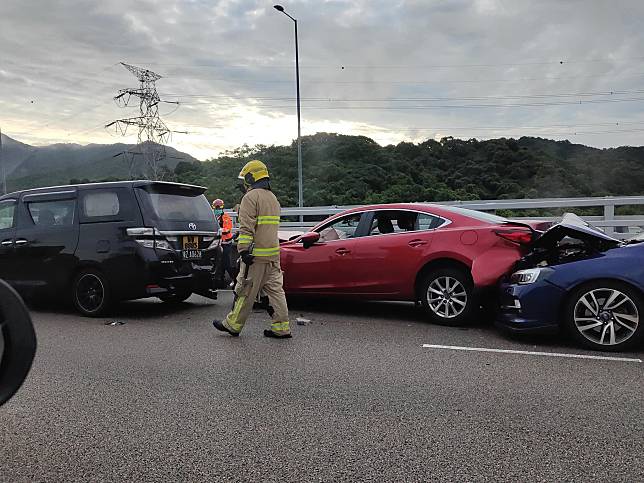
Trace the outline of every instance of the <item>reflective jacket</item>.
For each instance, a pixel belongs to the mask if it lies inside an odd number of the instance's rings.
[[[218,217],[218,222],[221,229],[222,229],[221,236],[222,243],[227,243],[231,241],[233,237],[232,229],[233,229],[232,219],[227,213],[223,213],[222,215]]]
[[[239,225],[238,252],[248,251],[251,244],[255,244],[251,254],[255,256],[255,262],[266,263],[279,260],[279,244],[278,233],[281,208],[277,199],[266,183],[263,187],[255,187],[246,193],[242,199],[238,216]]]

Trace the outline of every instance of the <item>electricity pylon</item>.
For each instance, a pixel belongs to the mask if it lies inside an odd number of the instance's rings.
[[[105,128],[113,127],[125,137],[130,126],[138,129],[138,137],[137,150],[123,153],[128,161],[130,179],[135,176],[135,156],[142,156],[144,175],[150,179],[157,180],[162,177],[161,163],[166,157],[165,145],[169,142],[172,132],[161,119],[159,115],[159,103],[179,104],[178,102],[162,101],[156,89],[156,81],[163,77],[147,69],[127,64],[122,62],[123,66],[138,78],[140,84],[138,88],[121,89],[114,99],[119,107],[129,107],[133,98],[138,99],[139,116],[121,119],[108,123]]]

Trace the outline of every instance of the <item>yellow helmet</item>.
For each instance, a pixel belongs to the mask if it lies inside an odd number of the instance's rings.
[[[258,160],[252,160],[246,163],[240,172],[238,177],[244,181],[244,184],[249,185],[249,186],[265,178],[269,178],[269,174],[267,166],[262,162]]]

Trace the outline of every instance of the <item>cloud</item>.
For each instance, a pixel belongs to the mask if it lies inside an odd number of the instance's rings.
[[[644,39],[638,20],[644,17],[644,4],[638,0],[583,2],[508,0],[396,1],[366,0],[292,0],[286,7],[299,21],[303,132],[330,131],[367,135],[383,143],[447,136],[476,137],[540,135],[598,146],[641,144],[644,121],[644,58],[639,49]],[[120,88],[137,86],[136,79],[118,64],[122,60],[163,74],[157,88],[167,99],[181,102],[179,110],[168,104],[160,109],[169,127],[192,134],[173,136],[173,145],[203,159],[244,143],[288,144],[296,134],[295,107],[293,22],[272,8],[272,2],[256,0],[154,0],[101,2],[86,0],[31,1],[3,0],[0,4],[0,81],[3,130],[26,142],[112,142],[123,140],[102,128],[105,123],[137,112],[119,109],[111,100]]]

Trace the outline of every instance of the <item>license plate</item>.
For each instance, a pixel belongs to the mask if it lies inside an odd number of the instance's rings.
[[[182,236],[182,255],[184,259],[200,259],[202,256],[202,252],[199,248],[199,236]]]

